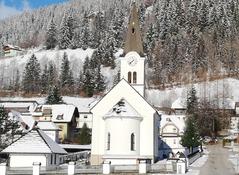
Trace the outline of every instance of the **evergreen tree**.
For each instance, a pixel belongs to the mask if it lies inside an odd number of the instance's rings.
[[[189,116],[186,121],[186,127],[184,133],[182,137],[181,142],[184,147],[187,147],[191,152],[192,148],[196,147],[200,145],[200,137],[198,132],[197,127],[195,124],[195,121],[193,116]]]
[[[83,145],[90,144],[91,142],[91,132],[89,128],[87,127],[86,123],[84,123],[82,129],[81,127],[80,133],[78,139],[79,139],[79,143]]]
[[[56,26],[53,20],[54,19],[52,19],[46,35],[46,39],[45,46],[46,44],[46,49],[54,49],[56,47],[57,43],[57,33]]]
[[[48,90],[50,86],[51,87],[52,87],[57,84],[58,80],[57,71],[55,66],[54,63],[50,62],[48,68]]]
[[[189,115],[194,115],[194,114],[196,115],[198,111],[198,99],[196,95],[196,90],[194,86],[193,86],[188,93],[187,98],[187,109],[186,113]]]
[[[14,90],[15,92],[19,90],[20,88],[20,74],[18,69],[17,69],[15,81],[14,86]]]
[[[10,118],[7,113],[4,107],[0,106],[0,151],[6,147],[18,138],[21,134],[20,127],[18,123],[18,121],[13,118]]]
[[[200,145],[200,139],[198,123],[198,104],[196,95],[196,91],[194,87],[192,87],[188,94],[187,101],[187,113],[186,128],[184,132],[184,134],[181,141],[182,141],[182,145],[190,149]]]
[[[96,70],[96,74],[95,85],[95,92],[97,93],[102,92],[104,91],[106,87],[105,85],[104,78],[101,73],[101,67],[99,64]]]
[[[68,24],[68,18],[67,13],[65,13],[61,23],[60,32],[59,37],[60,35],[59,42],[59,48],[61,49],[65,49],[69,47],[70,46],[72,37],[71,30]]]
[[[73,78],[72,71],[70,69],[70,65],[67,54],[68,53],[64,52],[63,57],[61,68],[61,72],[60,79],[61,87],[70,90],[70,88],[72,88],[74,84],[74,80]]]
[[[64,103],[61,96],[60,97],[60,92],[57,86],[55,86],[51,88],[49,92],[48,96],[46,100],[46,104],[62,104]]]
[[[23,78],[23,90],[28,93],[31,92],[39,92],[40,78],[40,71],[41,73],[40,65],[35,55],[33,54],[28,62],[25,67]]]
[[[89,97],[92,97],[94,93],[95,85],[94,80],[94,76],[93,76],[91,71],[89,70],[91,69],[87,69],[84,73],[83,78],[83,90],[85,94]]]
[[[46,93],[48,90],[49,85],[48,82],[48,77],[49,79],[48,73],[49,75],[47,64],[46,64],[44,68],[43,72],[41,76],[41,83],[40,81],[41,85],[41,91],[42,93]]]

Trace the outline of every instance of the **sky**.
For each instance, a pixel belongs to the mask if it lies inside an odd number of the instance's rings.
[[[15,15],[19,14],[26,10],[36,9],[42,7],[49,5],[64,2],[68,0],[0,0],[0,19],[2,19]]]

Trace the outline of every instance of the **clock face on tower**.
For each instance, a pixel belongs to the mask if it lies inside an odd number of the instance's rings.
[[[131,66],[135,66],[137,63],[137,58],[133,56],[130,56],[128,59],[128,64]]]

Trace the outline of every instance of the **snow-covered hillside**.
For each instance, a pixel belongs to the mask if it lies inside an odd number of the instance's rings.
[[[52,61],[55,65],[58,72],[60,71],[61,63],[62,63],[63,53],[66,52],[68,56],[73,74],[75,78],[79,77],[79,74],[82,70],[84,61],[87,56],[90,58],[92,55],[94,50],[89,48],[85,50],[81,49],[77,49],[53,50],[43,50],[38,48],[36,49],[32,49],[27,51],[24,55],[8,58],[4,58],[0,59],[0,88],[1,88],[5,85],[9,85],[12,80],[13,82],[15,78],[17,73],[18,69],[20,73],[20,77],[22,77],[22,74],[24,70],[26,64],[32,55],[32,54],[36,54],[35,55],[39,61],[42,69],[44,68],[45,64],[47,64]],[[112,85],[113,80],[113,76],[118,72],[109,68],[103,68],[102,70],[102,74],[104,75],[106,79],[106,83],[109,87],[109,89]]]
[[[234,109],[235,107],[235,102],[239,101],[239,79],[227,78],[225,79],[217,80],[215,81],[198,83],[194,85],[197,91],[197,95],[200,99],[204,99],[205,97],[208,101],[209,100],[220,107],[226,107],[224,108]],[[156,106],[167,107],[171,107],[173,104],[173,107],[177,108],[184,107],[186,102],[187,92],[192,86],[190,83],[189,85],[180,87],[169,88],[165,90],[161,91],[162,90],[155,90],[151,89],[146,91],[146,95],[149,102],[154,105]]]

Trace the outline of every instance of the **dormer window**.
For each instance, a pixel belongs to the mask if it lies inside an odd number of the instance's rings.
[[[63,114],[58,114],[60,115],[57,115],[56,119],[59,120],[63,120]]]

